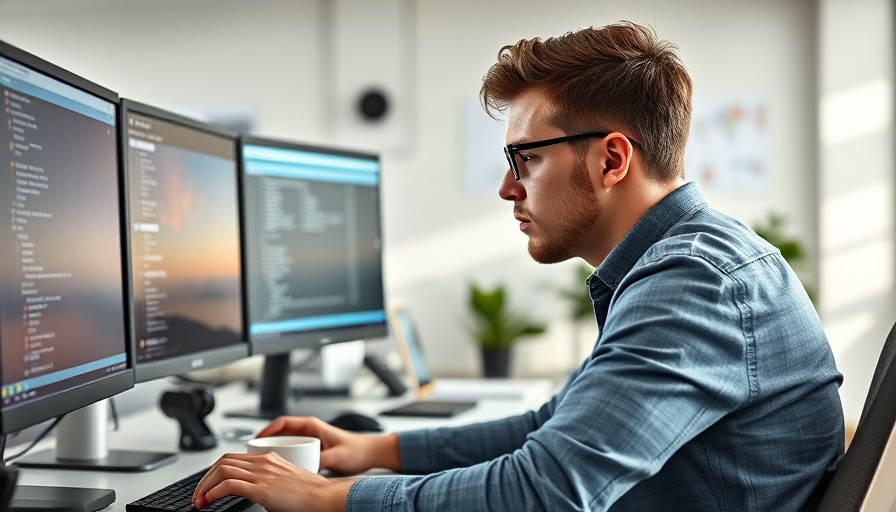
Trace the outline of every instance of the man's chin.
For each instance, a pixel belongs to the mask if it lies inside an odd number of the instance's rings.
[[[532,259],[538,263],[543,264],[553,264],[562,262],[570,259],[575,256],[568,254],[564,251],[552,251],[541,244],[536,243],[530,238],[528,245],[528,251]]]

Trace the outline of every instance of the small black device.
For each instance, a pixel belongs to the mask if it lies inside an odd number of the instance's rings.
[[[449,401],[421,400],[381,412],[380,414],[386,416],[412,416],[423,417],[446,418],[452,417],[459,413],[470,409],[476,406],[478,402],[472,401]]]
[[[389,390],[389,396],[402,396],[407,390],[407,388],[394,372],[390,370],[382,359],[373,355],[367,355],[364,359],[364,365],[368,368],[386,385]]]
[[[340,414],[329,421],[330,424],[339,428],[350,431],[361,432],[380,432],[384,430],[384,426],[374,418],[358,413],[348,412]]]
[[[180,448],[189,451],[204,451],[217,446],[217,440],[203,419],[214,409],[214,396],[211,390],[203,387],[188,390],[168,391],[163,394],[160,400],[160,406],[164,414],[177,420],[181,426]]]
[[[163,488],[133,502],[126,504],[126,512],[170,512],[192,510],[191,505],[193,493],[203,475],[207,472],[208,467],[198,472],[181,479]],[[231,495],[218,500],[204,509],[216,512],[238,512],[251,507],[255,503],[245,498]]]

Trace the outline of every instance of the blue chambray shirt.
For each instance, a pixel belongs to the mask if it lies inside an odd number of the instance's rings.
[[[708,207],[693,183],[678,188],[647,212],[587,280],[601,332],[592,353],[546,405],[522,415],[476,425],[398,433],[403,469],[414,476],[362,478],[353,484],[347,499],[347,511],[567,511],[793,511],[814,509],[820,484],[834,470],[843,452],[843,413],[837,389],[842,380],[817,315],[797,277],[776,250],[741,223]]]

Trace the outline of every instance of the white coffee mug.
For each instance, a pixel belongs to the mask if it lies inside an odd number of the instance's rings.
[[[247,453],[256,454],[275,452],[286,460],[313,473],[317,473],[320,465],[320,440],[314,437],[304,436],[276,436],[252,439],[248,443]]]

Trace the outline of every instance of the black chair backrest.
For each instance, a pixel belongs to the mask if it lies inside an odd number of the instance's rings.
[[[0,465],[0,511],[5,511],[9,509],[18,475],[18,470],[15,468]]]
[[[837,470],[828,485],[817,508],[817,512],[847,512],[860,510],[896,421],[896,354],[896,325],[894,325],[887,337],[881,352],[864,405],[862,414],[851,443],[843,457]]]

